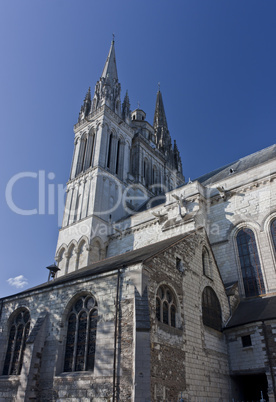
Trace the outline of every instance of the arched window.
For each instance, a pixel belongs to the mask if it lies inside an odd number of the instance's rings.
[[[211,287],[205,287],[205,288],[202,295],[202,316],[204,325],[220,331],[222,326],[221,323],[221,309],[220,304],[215,292],[214,291]]]
[[[271,223],[271,232],[272,240],[274,248],[275,253],[276,255],[276,217]]]
[[[255,238],[253,231],[247,228],[244,228],[238,231],[237,238],[237,242],[239,257],[241,268],[245,293],[246,297],[255,296],[265,293],[265,289],[263,279]]]
[[[111,166],[111,156],[112,150],[113,136],[111,132],[109,139],[108,153],[107,160],[107,168],[110,168]]]
[[[212,278],[212,268],[210,259],[208,250],[204,246],[202,253],[202,258],[203,274],[209,277],[210,278]]]
[[[98,314],[97,303],[93,296],[87,295],[79,298],[74,304],[69,314],[68,320],[67,337],[65,354],[64,367],[64,372],[81,371],[94,371],[94,366],[96,339],[97,322]]]
[[[26,344],[26,340],[28,336],[30,327],[30,315],[28,310],[24,309],[17,314],[13,320],[10,331],[9,336],[9,341],[4,364],[3,375],[19,375],[21,371],[24,353],[25,348]]]
[[[116,169],[115,173],[118,175],[119,174],[120,158],[120,152],[121,142],[119,139],[117,146],[117,150],[116,165]]]
[[[86,136],[84,137],[82,137],[80,144],[78,156],[76,172],[76,175],[80,174],[84,169],[84,165],[86,152],[87,144],[87,140]]]
[[[156,298],[156,316],[157,320],[162,322],[173,327],[176,327],[176,304],[174,296],[172,291],[166,286],[163,285],[159,287]]]

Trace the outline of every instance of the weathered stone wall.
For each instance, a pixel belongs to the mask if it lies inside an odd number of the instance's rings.
[[[75,398],[91,398],[96,395],[99,400],[108,400],[112,395],[113,358],[114,354],[114,326],[117,273],[98,277],[88,278],[46,289],[12,297],[4,301],[2,310],[0,347],[1,353],[0,369],[2,373],[8,338],[9,327],[7,323],[12,312],[23,306],[30,310],[31,318],[31,332],[41,314],[48,312],[48,325],[44,334],[43,347],[39,349],[39,362],[35,363],[28,373],[28,377],[38,379],[35,383],[35,400],[51,401],[56,399],[65,401]],[[78,297],[86,292],[94,295],[98,304],[98,321],[96,343],[95,368],[93,373],[63,373],[63,369],[67,327],[67,316],[73,303]],[[133,287],[129,285],[125,273],[121,273],[119,303],[118,337],[117,342],[117,391],[122,400],[128,400],[132,394],[133,378],[132,366],[133,362],[133,304],[134,292]],[[14,380],[14,376],[2,377],[0,383],[3,401],[16,396],[17,388],[24,389],[21,375]],[[33,348],[37,356],[29,356],[28,360],[37,358],[38,348]],[[24,371],[24,361],[22,371]]]
[[[149,293],[151,316],[151,384],[152,400],[177,400],[181,395],[188,400],[194,400],[198,398],[214,400],[227,400],[231,395],[226,341],[223,333],[203,325],[201,305],[202,292],[205,286],[211,286],[215,291],[219,299],[222,311],[222,319],[225,324],[229,316],[229,308],[223,285],[214,259],[212,259],[213,273],[211,279],[203,275],[202,260],[202,246],[209,248],[205,235],[201,233],[194,233],[176,245],[147,263],[147,274],[149,278]],[[155,295],[160,284],[167,284],[175,293],[178,303],[178,314],[176,328],[172,328],[156,320],[155,311]],[[184,273],[179,272],[176,267],[176,257],[181,257],[183,261]]]

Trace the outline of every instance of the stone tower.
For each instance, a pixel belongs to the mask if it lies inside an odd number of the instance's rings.
[[[120,97],[121,87],[118,78],[116,63],[114,40],[113,39],[101,77],[96,84],[93,99],[89,88],[80,111],[78,121],[74,128],[75,133],[73,158],[70,179],[67,184],[67,195],[63,220],[59,235],[56,254],[56,259],[60,270],[58,275],[67,274],[98,260],[105,258],[110,236],[116,231],[116,221],[136,211],[150,198],[164,193],[184,183],[181,161],[176,145],[172,146],[171,139],[167,124],[161,92],[158,90],[153,126],[146,121],[146,113],[140,109],[136,109],[131,113],[128,93],[126,93],[122,106]]]

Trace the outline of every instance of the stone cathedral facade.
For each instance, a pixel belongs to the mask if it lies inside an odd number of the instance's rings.
[[[113,41],[101,76],[93,94],[88,90],[75,127],[74,151],[62,226],[60,230],[55,257],[56,265],[50,266],[49,281],[31,289],[1,299],[0,348],[0,401],[230,401],[275,401],[276,390],[276,145],[248,156],[192,181],[185,181],[178,147],[171,139],[160,89],[157,94],[153,125],[147,121],[145,112],[139,108],[131,111],[127,92],[122,102]]]

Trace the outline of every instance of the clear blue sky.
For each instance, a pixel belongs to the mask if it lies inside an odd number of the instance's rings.
[[[275,143],[276,121],[276,50],[276,0],[150,0],[145,1],[111,0],[2,0],[0,4],[0,36],[1,60],[0,67],[1,155],[1,270],[0,297],[34,286],[47,280],[46,266],[53,263],[58,233],[57,215],[41,214],[22,216],[11,211],[5,200],[5,189],[10,179],[17,173],[46,171],[46,197],[48,193],[48,184],[64,184],[68,181],[73,150],[73,126],[77,120],[79,110],[88,87],[93,89],[103,69],[114,31],[119,80],[122,86],[122,97],[128,88],[132,110],[136,108],[138,101],[147,114],[148,121],[152,123],[157,89],[160,81],[171,138],[176,139],[182,156],[184,176],[193,179],[216,168]],[[15,183],[13,195],[14,202],[22,208],[38,208],[38,179],[28,178]],[[22,288],[17,288],[8,280],[23,275],[28,283]],[[55,180],[47,179],[50,172],[55,174]]]

